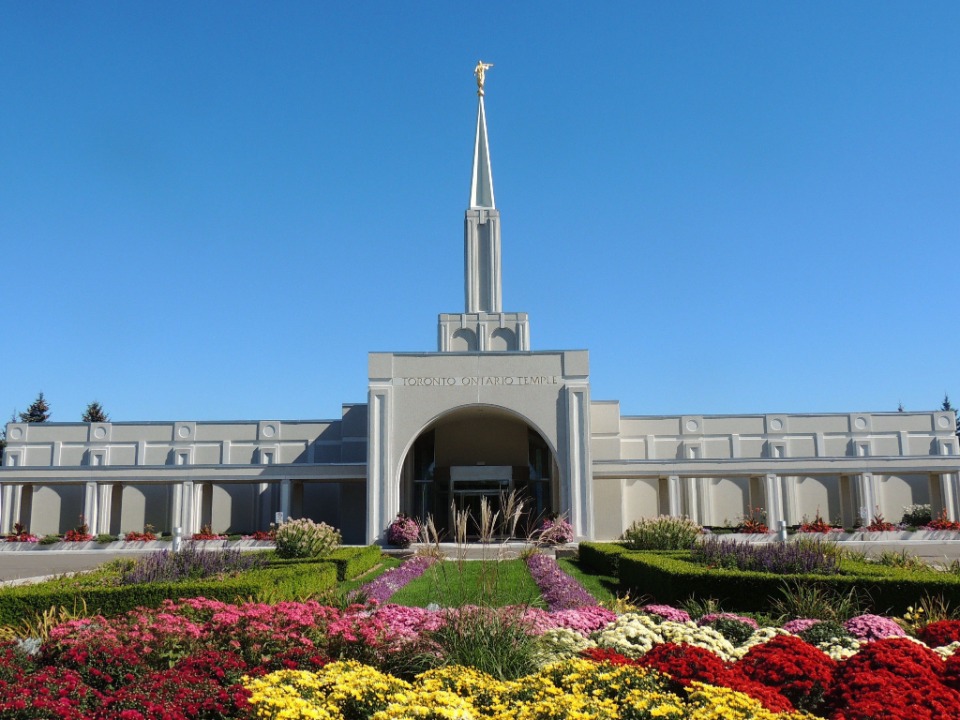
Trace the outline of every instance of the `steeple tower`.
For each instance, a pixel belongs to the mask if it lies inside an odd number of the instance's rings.
[[[495,204],[484,100],[485,73],[493,65],[480,61],[474,71],[477,82],[478,105],[469,204],[465,214],[464,245],[465,312],[461,314],[441,314],[439,318],[438,347],[439,351],[506,351],[529,350],[529,327],[526,313],[503,313],[502,307],[501,247],[500,216]]]
[[[481,87],[478,91],[478,110],[469,206],[465,218],[465,286],[466,302],[465,313],[487,312],[501,312],[501,283],[500,220],[495,207],[491,166],[486,126],[484,100]]]

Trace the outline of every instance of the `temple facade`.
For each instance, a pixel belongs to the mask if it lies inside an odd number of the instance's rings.
[[[18,520],[36,534],[60,533],[84,520],[94,533],[120,534],[150,526],[168,532],[179,526],[186,535],[207,524],[216,532],[241,533],[266,528],[277,517],[309,517],[341,528],[346,543],[380,542],[389,523],[400,512],[422,518],[431,515],[440,529],[449,529],[454,508],[476,511],[484,498],[495,506],[512,490],[525,500],[524,534],[548,515],[568,517],[580,539],[614,539],[636,518],[681,514],[709,526],[734,525],[754,508],[762,508],[770,525],[797,524],[816,515],[849,526],[880,514],[897,521],[907,505],[925,503],[954,521],[960,519],[960,460],[953,411],[807,414],[623,416],[617,402],[591,398],[588,351],[532,351],[528,316],[502,309],[500,216],[495,204],[481,70],[478,74],[478,107],[469,202],[464,221],[464,312],[439,314],[437,351],[417,353],[369,353],[367,403],[344,404],[339,417],[327,420],[194,421],[98,423],[9,423],[0,477],[0,532],[9,532]]]

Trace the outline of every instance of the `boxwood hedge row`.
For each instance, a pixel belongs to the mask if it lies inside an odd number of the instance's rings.
[[[611,553],[619,558],[618,566],[620,587],[635,596],[649,596],[661,603],[673,604],[691,597],[719,599],[725,607],[743,611],[766,611],[771,600],[782,596],[784,588],[796,584],[814,585],[845,594],[854,588],[859,592],[868,594],[875,612],[900,614],[925,595],[940,595],[954,607],[960,602],[960,577],[950,573],[898,568],[844,559],[841,573],[836,575],[798,575],[743,571],[702,566],[690,560],[687,553],[669,553],[630,551],[623,553]]]

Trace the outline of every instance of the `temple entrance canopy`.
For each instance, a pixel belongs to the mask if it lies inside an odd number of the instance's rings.
[[[501,510],[502,501],[511,491],[523,504],[523,514],[515,532],[522,537],[529,536],[542,519],[552,514],[559,503],[557,480],[558,470],[554,453],[542,435],[523,418],[498,407],[479,405],[455,409],[432,423],[419,435],[405,458],[401,484],[401,507],[404,512],[422,521],[431,516],[440,534],[451,535],[454,511],[468,511],[472,519],[468,532],[474,535],[483,499],[488,501],[493,511]]]

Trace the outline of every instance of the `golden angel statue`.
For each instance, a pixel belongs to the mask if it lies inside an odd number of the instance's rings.
[[[493,63],[484,63],[479,60],[474,72],[476,77],[478,90],[478,95],[483,96],[484,92],[485,73],[489,68],[493,67]]]

